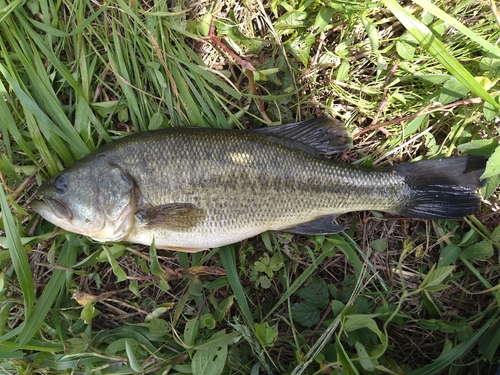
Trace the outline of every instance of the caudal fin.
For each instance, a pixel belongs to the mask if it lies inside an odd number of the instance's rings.
[[[460,218],[477,212],[480,207],[481,197],[478,190],[486,182],[479,180],[484,171],[487,159],[482,157],[459,157],[453,158],[431,159],[399,166],[395,169],[403,175],[411,191],[408,195],[407,200],[398,214],[409,217],[434,219],[447,218]]]

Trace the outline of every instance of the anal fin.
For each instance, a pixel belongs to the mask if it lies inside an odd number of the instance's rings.
[[[323,216],[318,218],[311,221],[300,224],[283,230],[284,231],[296,234],[309,235],[334,234],[344,231],[346,227],[338,225],[333,222],[336,216]]]

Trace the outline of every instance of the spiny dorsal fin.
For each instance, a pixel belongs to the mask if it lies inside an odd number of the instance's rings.
[[[296,145],[302,145],[302,149],[315,154],[318,153],[322,155],[330,155],[346,151],[351,145],[351,138],[348,132],[344,126],[339,120],[327,115],[320,117],[296,123],[292,123],[263,128],[255,130],[256,132],[270,136],[282,143],[287,143],[292,142]]]

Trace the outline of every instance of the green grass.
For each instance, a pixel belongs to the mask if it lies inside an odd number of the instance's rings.
[[[227,0],[216,3],[114,1],[0,2],[0,219],[0,372],[11,374],[465,374],[493,374],[500,365],[500,219],[499,208],[500,154],[498,125],[500,50],[496,45],[500,33],[497,10],[477,1],[399,3],[393,0],[367,1],[238,3]],[[63,232],[31,212],[28,205],[41,183],[92,150],[127,133],[172,126],[251,128],[303,119],[327,112],[345,121],[354,136],[355,147],[343,156],[343,162],[383,166],[440,156],[450,157],[463,153],[488,156],[482,211],[461,221],[402,220],[374,212],[343,215],[339,220],[349,229],[340,235],[304,237],[268,232],[239,244],[189,255],[133,245],[95,243],[84,237]],[[223,49],[208,34],[212,22]]]

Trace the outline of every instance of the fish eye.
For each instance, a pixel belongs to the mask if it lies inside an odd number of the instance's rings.
[[[68,182],[66,177],[62,175],[63,176],[59,176],[55,181],[55,187],[58,193],[64,193],[68,186]]]

